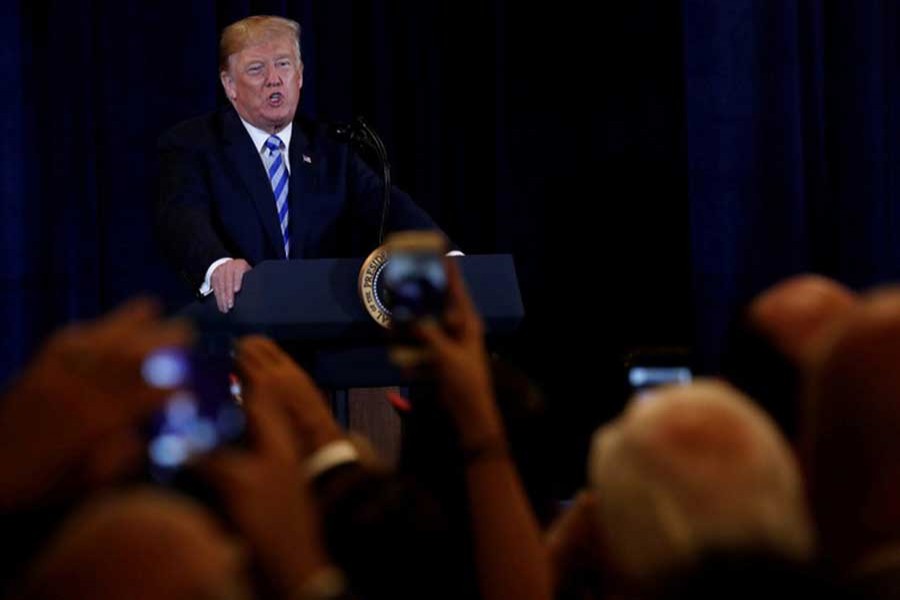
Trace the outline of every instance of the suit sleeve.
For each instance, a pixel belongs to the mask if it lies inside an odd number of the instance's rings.
[[[202,155],[196,150],[181,145],[171,136],[163,136],[159,143],[160,169],[160,190],[155,212],[157,237],[167,258],[194,289],[199,289],[204,280],[206,270],[214,261],[224,257],[231,256],[215,229],[213,221],[214,217],[210,192],[204,176]]]
[[[358,156],[351,152],[349,156],[348,174],[349,186],[362,218],[367,226],[373,227],[377,231],[380,226],[383,201],[383,179],[365,164]],[[392,186],[390,204],[384,232],[408,230],[441,230],[428,213],[416,204],[408,194]]]

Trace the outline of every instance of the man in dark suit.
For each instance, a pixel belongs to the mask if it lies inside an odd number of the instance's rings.
[[[382,181],[347,146],[329,138],[321,127],[296,115],[303,79],[298,23],[278,17],[252,16],[224,28],[220,45],[220,79],[232,107],[178,125],[160,137],[161,187],[156,213],[158,233],[165,252],[181,274],[202,296],[213,292],[222,313],[231,309],[245,273],[261,261],[271,259],[364,256],[377,246],[383,200]],[[405,194],[393,189],[386,230],[435,229],[434,221]]]

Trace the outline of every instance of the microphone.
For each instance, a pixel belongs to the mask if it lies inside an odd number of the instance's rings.
[[[358,124],[350,123],[336,122],[327,125],[328,136],[342,143],[354,143],[358,140],[359,132]]]
[[[353,123],[334,123],[328,129],[331,136],[339,141],[358,146],[368,148],[374,152],[377,157],[382,169],[383,179],[383,201],[379,228],[378,245],[382,245],[384,240],[384,234],[390,203],[391,180],[390,167],[386,149],[380,137],[368,124],[362,116],[358,116]]]

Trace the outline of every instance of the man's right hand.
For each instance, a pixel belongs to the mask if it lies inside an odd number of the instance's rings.
[[[234,305],[234,297],[240,291],[244,274],[252,268],[244,259],[234,259],[223,263],[214,270],[210,278],[210,283],[213,290],[218,308],[223,313],[227,313]]]

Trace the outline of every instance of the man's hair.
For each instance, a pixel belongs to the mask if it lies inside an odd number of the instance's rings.
[[[281,37],[291,37],[296,44],[296,59],[302,64],[300,45],[300,25],[295,21],[281,17],[266,15],[257,15],[245,18],[230,25],[223,29],[220,40],[219,51],[219,65],[220,71],[227,71],[229,66],[228,60],[230,56],[241,51],[250,46]]]
[[[812,529],[799,470],[790,449],[770,419],[747,398],[723,383],[702,382],[692,385],[663,388],[641,400],[634,401],[621,418],[596,433],[591,451],[589,473],[592,486],[599,490],[597,517],[613,567],[629,584],[641,586],[654,579],[691,566],[706,553],[720,551],[753,551],[803,561],[812,554]]]

